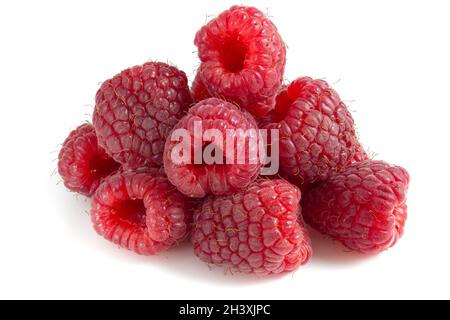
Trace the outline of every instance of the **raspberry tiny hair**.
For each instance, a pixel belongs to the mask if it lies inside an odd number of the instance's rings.
[[[367,153],[367,152],[361,144],[358,144],[356,148],[354,157],[353,158],[353,162],[362,162],[368,160],[369,160],[369,156]]]
[[[166,141],[164,153],[164,168],[168,178],[179,191],[190,197],[201,198],[209,194],[221,195],[230,194],[246,188],[249,184],[257,178],[261,167],[261,161],[250,162],[251,156],[258,147],[246,138],[246,134],[252,131],[258,135],[258,129],[254,118],[247,112],[228,102],[215,98],[209,98],[193,106],[174,128],[172,135]],[[221,153],[220,157],[221,163],[215,162],[208,163],[202,158],[200,163],[195,163],[195,153],[199,152],[202,157],[206,149],[213,145],[218,145],[221,144],[217,151]],[[187,150],[179,150],[180,142],[172,138],[180,131],[185,132],[188,140]],[[207,132],[216,129],[222,136],[222,141],[213,141],[202,139]],[[238,151],[239,141],[244,141],[244,147],[245,157],[243,162],[238,161],[239,152]],[[188,161],[177,161],[179,156],[184,158],[185,152],[191,156]],[[231,131],[233,132],[230,141],[224,141]],[[199,129],[200,137],[196,136],[196,125]],[[227,158],[228,150],[232,151],[232,156]],[[256,144],[259,143],[259,136],[256,136]],[[201,138],[199,143],[196,147],[197,138]]]
[[[263,275],[282,273],[296,270],[301,265],[307,263],[311,256],[312,251],[308,234],[301,217],[301,208],[299,203],[301,196],[300,190],[296,187],[284,180],[259,180],[242,192],[229,196],[208,196],[194,214],[194,225],[192,239],[195,254],[204,262],[228,267],[233,271]]]
[[[103,179],[119,170],[121,165],[108,156],[104,149],[98,145],[94,127],[87,123],[80,126],[71,132],[63,144],[58,157],[58,171],[66,187],[70,190],[90,197],[95,191]]]
[[[260,126],[266,129],[279,129],[280,167],[280,172],[282,176],[303,188],[312,183],[325,180],[332,173],[344,169],[354,161],[365,159],[365,153],[357,138],[353,119],[351,114],[336,92],[323,80],[315,80],[308,77],[300,77],[283,89],[277,96],[275,109],[260,121]]]
[[[97,133],[100,145],[118,162],[129,168],[138,168],[144,166],[160,166],[162,162],[162,156],[165,139],[172,128],[185,113],[192,102],[187,80],[185,73],[170,65],[158,62],[148,62],[143,65],[127,69],[103,83],[96,96],[96,104],[93,116],[93,123]]]
[[[209,96],[222,98],[235,103],[258,116],[263,116],[274,107],[274,98],[282,83],[286,59],[286,47],[275,26],[265,14],[253,7],[234,6],[219,15],[204,26],[197,32],[194,43],[198,48],[198,55],[201,61],[198,71],[198,78],[197,82],[203,84]]]
[[[364,253],[378,253],[392,247],[402,235],[407,216],[406,196],[409,183],[409,174],[404,168],[376,160],[369,160],[353,164],[341,172],[335,173],[327,180],[316,184],[306,193],[302,203],[306,222],[319,231],[341,242],[350,249]]]
[[[108,240],[122,247],[142,255],[154,255],[170,248],[188,237],[192,221],[191,203],[171,185],[167,179],[160,174],[158,169],[139,169],[139,170],[122,172],[105,179],[96,192],[92,200],[91,219],[96,232]]]

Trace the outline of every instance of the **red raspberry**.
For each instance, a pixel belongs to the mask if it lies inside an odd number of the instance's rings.
[[[358,145],[357,145],[354,157],[353,158],[353,162],[362,162],[370,159],[367,153],[361,144]]]
[[[85,124],[72,131],[65,141],[59,154],[58,161],[58,169],[59,173],[62,178],[65,185],[69,190],[83,194],[90,197],[98,187],[102,179],[117,171],[120,165],[107,155],[103,148],[99,147],[97,143],[97,138],[93,126],[89,124]]]
[[[199,76],[205,85],[210,96],[222,98],[233,102],[255,114],[260,116],[265,114],[274,107],[274,98],[282,83],[286,59],[286,50],[285,45],[274,24],[260,11],[254,7],[233,6],[201,28],[197,33],[195,39],[195,44],[198,48],[198,53],[201,63],[199,70]]]
[[[210,96],[206,88],[206,87],[201,80],[198,73],[197,74],[192,84],[191,89],[192,99],[193,97],[194,102],[199,102],[208,98],[210,98]]]
[[[168,138],[166,142],[164,154],[164,167],[169,180],[177,187],[179,191],[190,197],[201,198],[208,194],[223,195],[232,193],[246,188],[258,176],[261,165],[261,160],[254,163],[250,161],[251,151],[258,147],[249,142],[245,137],[246,130],[258,130],[256,123],[251,115],[228,102],[215,98],[209,98],[193,106],[174,128],[174,130],[181,129],[187,130],[190,138],[191,157],[190,161],[179,163],[174,161],[172,153],[176,153],[176,147],[181,143]],[[195,151],[194,134],[194,122],[200,123],[202,127],[202,136],[207,130],[214,129],[219,130],[226,141],[227,130],[236,130],[231,145],[224,141],[221,150],[226,156],[229,149],[234,149],[234,159],[221,159],[223,164],[218,163],[208,164],[203,161],[202,164],[194,164],[193,155]],[[238,142],[245,140],[245,162],[240,164],[237,160],[238,155],[237,148]],[[204,148],[213,143],[202,140],[200,152],[204,152]]]
[[[276,107],[261,123],[264,128],[271,129],[279,129],[280,165],[281,175],[302,187],[317,181],[325,180],[331,173],[345,168],[352,162],[359,144],[355,131],[353,118],[348,110],[335,91],[323,80],[314,80],[308,77],[303,77],[296,80],[278,95]]]
[[[122,71],[112,79],[105,81],[96,95],[96,105],[93,117],[93,121],[100,143],[115,160],[131,168],[136,168],[144,166],[160,166],[162,162],[162,156],[165,139],[172,128],[185,113],[192,102],[185,73],[176,68],[163,63],[151,62]]]
[[[301,208],[299,204],[301,195],[299,189],[284,180],[265,180],[254,183],[247,190],[232,196],[225,196],[219,197],[209,196],[194,214],[194,226],[192,239],[196,255],[202,260],[208,263],[229,266],[231,270],[264,275],[292,271],[309,260],[312,253],[310,240],[301,218]]]
[[[342,172],[333,174],[329,179],[314,186],[307,193],[302,203],[306,222],[323,233],[341,242],[350,249],[366,253],[378,253],[394,245],[402,235],[407,214],[406,197],[409,181],[409,176],[406,170],[398,166],[391,165],[385,162],[368,160],[360,163],[353,164]]]
[[[97,233],[106,239],[122,247],[142,255],[153,255],[169,248],[188,237],[192,220],[192,213],[187,199],[172,186],[167,179],[159,175],[157,169],[147,169],[143,171],[119,173],[108,178],[100,185],[92,200],[92,222]]]

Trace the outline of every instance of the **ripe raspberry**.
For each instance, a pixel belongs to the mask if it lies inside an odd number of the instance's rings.
[[[356,148],[355,154],[353,158],[353,162],[362,162],[370,159],[367,153],[361,144],[359,144]]]
[[[92,222],[97,233],[106,239],[122,247],[142,255],[153,255],[169,248],[179,242],[187,238],[192,220],[192,213],[187,199],[172,186],[167,179],[157,174],[157,169],[146,169],[135,172],[129,171],[117,174],[106,179],[97,190],[92,201]]]
[[[228,102],[215,98],[209,98],[193,106],[174,128],[174,131],[178,129],[184,129],[190,138],[185,147],[190,150],[191,158],[186,161],[176,159],[184,154],[178,149],[181,144],[185,145],[186,141],[178,142],[168,138],[165,145],[164,158],[164,167],[168,178],[182,193],[190,197],[201,198],[208,194],[222,195],[229,194],[246,188],[258,176],[262,161],[252,161],[255,150],[259,147],[251,142],[246,138],[247,130],[254,130],[254,137],[258,138],[258,129],[255,121],[251,115]],[[218,147],[224,156],[219,159],[222,163],[209,163],[204,161],[200,164],[195,164],[193,155],[196,151],[204,154],[206,148],[211,145]],[[194,123],[201,124],[200,138],[208,131],[215,129],[221,133],[224,141],[217,142],[213,141],[200,141],[197,148],[194,137]],[[237,145],[244,146],[245,154],[245,161],[238,162]],[[226,140],[228,130],[236,130],[230,144]],[[227,157],[230,148],[233,152],[234,158]]]
[[[98,136],[99,142],[115,160],[131,168],[136,168],[144,166],[158,166],[162,164],[162,156],[165,139],[172,128],[185,113],[192,102],[185,73],[176,68],[163,63],[150,62],[123,71],[111,79],[104,82],[96,96],[96,105],[93,117],[93,122]]]
[[[98,146],[95,131],[92,125],[85,124],[72,131],[63,144],[58,157],[58,170],[60,175],[63,180],[64,184],[69,190],[83,194],[87,196],[91,196],[104,178],[117,171],[121,166],[107,155],[103,148]]]
[[[196,103],[211,97],[208,92],[205,85],[203,83],[200,78],[198,72],[192,84],[191,89],[192,98]]]
[[[306,222],[323,233],[341,242],[350,249],[366,253],[378,253],[393,246],[402,235],[407,214],[406,197],[409,181],[409,176],[406,170],[398,166],[391,165],[385,162],[368,160],[360,163],[355,163],[340,173],[335,173],[326,181],[317,184],[306,194],[302,203]]]
[[[254,7],[233,6],[201,28],[197,33],[194,41],[198,49],[198,53],[201,63],[198,73],[201,81],[205,85],[210,96],[222,98],[235,103],[256,115],[261,116],[274,108],[274,97],[281,86],[286,60],[286,50],[285,45],[274,24],[260,11]]]
[[[316,181],[325,180],[331,173],[345,168],[352,162],[359,144],[355,131],[353,118],[348,110],[335,91],[324,81],[303,77],[296,80],[278,95],[276,107],[261,123],[264,128],[271,129],[279,129],[280,165],[281,174],[289,180],[303,187]]]
[[[301,208],[299,204],[301,195],[299,189],[284,180],[266,180],[254,183],[247,190],[232,196],[225,196],[219,197],[209,196],[194,214],[194,226],[192,239],[196,255],[202,260],[211,264],[225,265],[235,271],[264,275],[292,271],[309,260],[312,253],[310,240],[301,218]]]

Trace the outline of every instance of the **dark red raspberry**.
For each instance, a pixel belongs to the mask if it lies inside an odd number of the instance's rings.
[[[96,96],[96,105],[93,117],[93,122],[98,136],[99,142],[115,160],[131,168],[136,168],[144,166],[160,166],[162,162],[162,156],[165,139],[172,128],[185,113],[192,102],[185,73],[176,68],[163,63],[150,62],[123,71],[111,79],[104,82]]]
[[[378,253],[394,245],[402,235],[407,214],[406,197],[409,181],[409,174],[402,167],[391,165],[385,162],[368,160],[360,163],[356,163],[339,173],[335,173],[326,181],[317,184],[310,189],[303,200],[304,215],[306,222],[321,232],[341,242],[350,249],[366,253]]]
[[[332,173],[346,167],[352,162],[356,152],[360,145],[355,132],[353,119],[350,113],[335,91],[323,80],[314,80],[307,77],[303,77],[296,80],[278,95],[276,107],[261,123],[264,128],[271,129],[279,129],[280,165],[281,174],[289,180],[303,187],[316,181],[324,180]]]
[[[92,201],[92,222],[97,233],[106,239],[122,247],[142,255],[153,255],[165,250],[187,238],[190,231],[192,220],[192,212],[188,200],[174,188],[166,178],[157,174],[158,169],[147,169],[135,172],[129,171],[117,174],[105,179],[96,192]]]
[[[274,98],[282,83],[286,59],[286,50],[285,45],[274,24],[260,11],[254,7],[233,6],[201,28],[197,33],[195,39],[195,44],[198,48],[198,53],[201,63],[198,73],[202,83],[206,86],[210,96],[217,97],[231,101],[259,116],[264,115],[274,107]]]
[[[184,129],[190,138],[189,145],[192,159],[178,163],[173,156],[183,155],[176,150],[181,143],[169,137],[166,142],[164,154],[164,167],[168,178],[181,192],[190,197],[201,198],[208,194],[222,195],[229,194],[246,188],[259,174],[261,163],[258,159],[251,158],[253,152],[258,146],[251,143],[246,137],[247,130],[253,130],[258,133],[258,129],[255,121],[251,115],[228,102],[215,98],[209,98],[193,106],[174,128],[174,130]],[[228,130],[235,130],[235,135],[231,138],[232,145],[222,140],[221,152],[224,156],[220,163],[207,164],[204,160],[201,164],[195,164],[193,155],[196,151],[194,140],[194,122],[201,123],[201,136],[209,129],[216,129],[226,138]],[[241,162],[236,161],[238,156],[237,148],[239,141],[245,141],[245,161]],[[214,142],[200,141],[202,154],[206,148]],[[233,149],[234,159],[226,158],[229,149]],[[218,142],[213,145],[219,146]],[[252,163],[251,159],[257,160]]]
[[[299,189],[284,180],[264,180],[252,184],[247,190],[232,196],[208,197],[194,215],[194,226],[192,239],[196,255],[202,260],[208,263],[228,266],[234,271],[264,275],[292,271],[309,260],[312,253],[310,240],[301,218],[301,208],[299,204],[301,195]]]
[[[103,148],[98,146],[95,131],[92,125],[85,124],[72,131],[65,141],[59,154],[58,161],[58,170],[60,175],[63,180],[64,184],[69,190],[83,194],[90,197],[98,187],[102,179],[117,171],[121,166],[107,155]]]

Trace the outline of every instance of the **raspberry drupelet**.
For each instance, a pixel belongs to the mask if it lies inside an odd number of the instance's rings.
[[[203,83],[198,73],[197,74],[192,84],[191,89],[192,98],[196,103],[211,97],[206,87]]]
[[[360,143],[359,145],[357,145],[354,157],[353,158],[353,162],[362,162],[368,160],[369,160],[369,156],[364,148]]]

